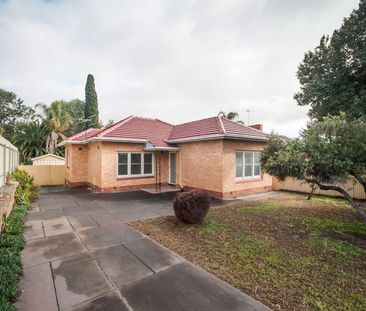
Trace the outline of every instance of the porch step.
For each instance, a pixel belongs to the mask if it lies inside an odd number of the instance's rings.
[[[156,192],[156,187],[146,187],[140,188],[140,190],[151,194],[157,194],[166,193],[179,192],[180,190],[181,189],[174,187],[176,186],[161,186],[161,189],[157,191]]]

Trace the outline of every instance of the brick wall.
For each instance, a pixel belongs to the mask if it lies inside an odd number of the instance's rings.
[[[180,150],[177,154],[176,161],[177,185],[208,190],[212,195],[220,197],[229,197],[242,195],[250,193],[271,190],[272,184],[271,176],[264,174],[260,179],[240,181],[235,178],[235,154],[237,150],[244,151],[248,150],[261,151],[266,144],[255,142],[243,142],[232,140],[213,140],[207,141],[184,143],[180,144]],[[91,185],[99,191],[108,191],[131,189],[155,184],[155,177],[137,177],[117,178],[117,152],[143,152],[144,145],[129,143],[95,142],[88,145],[68,145],[71,167],[66,169],[66,178],[72,185]],[[167,185],[169,177],[169,152],[161,153],[161,182]],[[153,159],[156,160],[156,154]]]
[[[139,186],[151,185],[155,184],[155,176],[151,177],[137,177],[117,178],[117,152],[143,152],[144,144],[120,143],[110,143],[102,142],[102,180],[101,187],[107,189],[112,190],[116,190],[130,187],[131,188],[135,188]],[[167,182],[168,166],[168,156],[166,151],[165,153],[161,155],[161,168],[162,176],[161,180],[164,184]],[[155,161],[156,157],[157,156],[153,155]],[[155,172],[155,164],[153,169]]]
[[[182,162],[180,170],[182,177],[177,179],[184,186],[203,189],[215,192],[223,192],[223,186],[222,182],[223,176],[222,155],[223,149],[223,140],[213,140],[211,141],[205,141],[184,143],[180,144],[180,151],[181,155],[177,154],[177,157]]]
[[[213,140],[211,141],[193,142],[180,144],[182,166],[181,168],[182,178],[177,180],[184,186],[190,188],[197,188],[209,191],[213,196],[224,197],[231,197],[243,195],[251,193],[260,192],[271,190],[272,184],[272,177],[265,173],[260,179],[240,181],[236,179],[235,174],[236,159],[235,155],[237,150],[244,151],[262,151],[266,143],[235,141],[237,140]]]
[[[65,177],[68,184],[77,185],[82,185],[87,183],[88,179],[88,173],[87,168],[88,170],[87,153],[87,145],[78,145],[74,144],[72,145],[66,145],[65,153],[67,157],[71,157],[68,159],[70,160],[66,159],[67,164],[66,167]]]
[[[88,183],[97,187],[102,187],[102,151],[103,145],[102,147],[102,142],[93,142],[87,145],[87,181]]]
[[[223,189],[224,197],[238,196],[258,192],[267,191],[272,189],[272,177],[267,174],[263,174],[261,178],[250,180],[237,180],[235,176],[236,160],[236,151],[262,151],[266,143],[257,142],[253,142],[245,141],[247,142],[232,140],[225,140],[223,146],[223,164],[224,168],[223,181]]]

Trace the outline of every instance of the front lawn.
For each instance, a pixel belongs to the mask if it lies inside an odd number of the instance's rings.
[[[359,219],[354,211],[342,200],[317,197],[309,201],[303,195],[293,194],[283,194],[267,199],[243,202],[210,211],[205,224],[201,226],[190,226],[179,223],[174,217],[163,217],[145,221],[131,222],[132,226],[172,250],[269,306],[275,310],[366,310],[366,225]]]

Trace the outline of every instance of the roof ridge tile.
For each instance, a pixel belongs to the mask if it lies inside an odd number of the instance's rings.
[[[224,134],[226,133],[226,130],[224,126],[222,121],[221,116],[217,116],[218,120],[219,118],[220,125],[222,129]]]

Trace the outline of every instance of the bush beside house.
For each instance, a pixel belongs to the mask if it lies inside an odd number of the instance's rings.
[[[33,182],[33,178],[23,171],[16,171],[11,174],[11,180],[15,181],[19,183],[15,192],[15,204],[13,209],[8,218],[6,219],[4,229],[0,237],[0,310],[16,310],[12,303],[14,303],[18,294],[18,283],[22,275],[22,265],[20,253],[23,248],[25,241],[23,233],[24,229],[24,222],[28,211],[31,206],[31,200],[37,197],[39,189]]]

